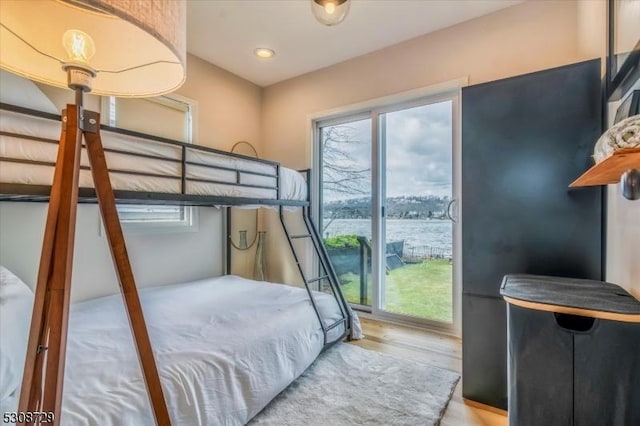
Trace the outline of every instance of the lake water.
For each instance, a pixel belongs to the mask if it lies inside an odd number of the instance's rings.
[[[452,247],[452,224],[449,220],[389,219],[386,222],[387,242],[405,240],[405,251],[414,248],[421,250],[431,248],[447,253],[451,253]],[[324,237],[348,234],[355,234],[371,238],[371,219],[336,219],[324,230]]]

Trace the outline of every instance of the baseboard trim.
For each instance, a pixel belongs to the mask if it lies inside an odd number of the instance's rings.
[[[400,318],[387,316],[375,315],[369,312],[356,310],[357,315],[361,318],[396,325],[412,328],[423,331],[441,334],[459,339],[461,339],[461,335],[453,329],[445,328],[430,324],[410,321],[404,321]]]
[[[483,410],[492,412],[496,414],[501,415],[505,417],[508,417],[508,412],[505,410],[498,408],[485,404],[465,398],[463,398],[463,400],[464,404],[472,407],[481,409]]]

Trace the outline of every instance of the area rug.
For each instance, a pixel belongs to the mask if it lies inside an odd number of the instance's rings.
[[[326,351],[296,380],[251,421],[249,425],[284,425],[288,426],[339,425],[438,425],[460,377],[457,373],[412,361],[398,358],[361,348],[351,344],[339,343]]]

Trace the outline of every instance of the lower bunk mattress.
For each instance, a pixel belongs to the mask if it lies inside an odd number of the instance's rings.
[[[143,289],[140,296],[163,387],[173,425],[244,425],[304,371],[316,359],[323,347],[323,333],[306,291],[301,288],[248,280],[234,276],[225,276],[182,284]],[[61,425],[140,426],[154,424],[153,417],[121,296],[116,295],[73,304],[70,315]],[[341,319],[339,306],[332,295],[314,292],[323,319],[328,324]],[[342,325],[330,331],[330,340],[339,339],[345,330]]]

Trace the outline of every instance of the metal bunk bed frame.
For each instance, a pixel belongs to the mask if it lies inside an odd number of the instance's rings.
[[[117,204],[143,204],[223,207],[227,208],[226,223],[226,274],[230,274],[231,248],[231,221],[230,208],[234,206],[273,206],[279,210],[279,219],[295,262],[324,335],[324,349],[350,335],[351,313],[319,233],[313,222],[311,204],[311,170],[305,170],[307,186],[307,200],[289,200],[281,198],[281,176],[279,163],[224,151],[204,146],[191,144],[104,125],[100,125],[101,130],[117,134],[134,137],[179,148],[181,152],[180,160],[145,153],[131,152],[119,149],[104,148],[105,152],[128,155],[135,157],[180,163],[180,176],[162,175],[157,173],[112,169],[108,170],[110,174],[124,174],[133,176],[154,177],[180,180],[180,193],[148,192],[125,190],[113,190]],[[276,198],[255,198],[188,194],[186,188],[189,181],[230,186],[238,186],[276,191]],[[48,202],[52,186],[0,182],[0,201],[29,202]],[[219,155],[269,165],[276,169],[273,174],[238,169],[187,160],[187,153],[191,150]],[[326,282],[341,311],[342,318],[328,325],[324,323],[313,294],[310,284],[317,283],[317,291],[323,290],[322,282]],[[300,238],[309,238],[319,260],[319,265],[325,274],[308,280],[292,240]],[[190,166],[194,166],[237,173],[235,182],[221,181],[189,177],[186,170]],[[308,233],[301,235],[291,235],[287,226],[284,211],[284,207],[298,207]],[[60,121],[62,116],[4,103],[0,103],[0,110],[52,120]],[[275,179],[275,185],[271,186],[241,183],[242,174],[267,177]],[[97,203],[97,197],[94,189],[80,187],[78,198],[78,203]],[[53,167],[55,163],[4,157],[0,156],[0,163],[5,162]],[[47,143],[58,144],[58,140],[18,134],[0,130],[1,135]],[[344,330],[339,338],[329,341],[328,332],[344,323]],[[81,165],[81,171],[89,168]]]

